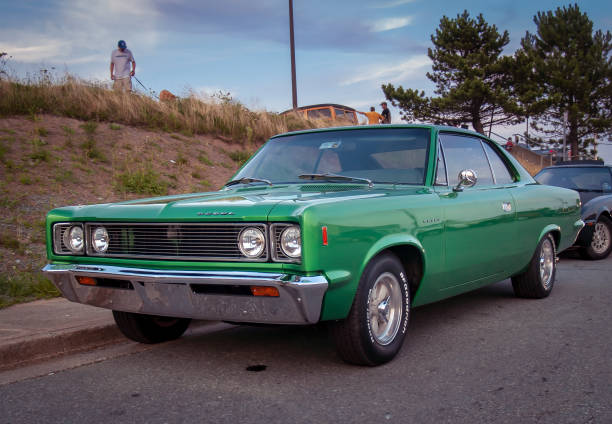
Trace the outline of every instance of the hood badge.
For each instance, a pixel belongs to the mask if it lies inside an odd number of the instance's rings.
[[[234,215],[234,212],[222,211],[220,212],[198,212],[197,215],[200,216],[221,216]]]

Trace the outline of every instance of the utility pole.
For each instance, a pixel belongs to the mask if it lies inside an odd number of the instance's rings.
[[[295,52],[294,34],[293,13],[293,0],[289,0],[289,9],[290,31],[290,38],[291,60],[292,86],[292,91],[293,109],[296,110],[298,106],[297,99],[296,75]]]

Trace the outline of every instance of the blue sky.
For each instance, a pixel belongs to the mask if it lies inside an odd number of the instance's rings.
[[[165,89],[184,96],[189,90],[211,93],[222,89],[251,108],[282,111],[291,107],[288,0],[38,0],[0,1],[0,50],[12,55],[11,67],[18,76],[53,67],[60,74],[66,71],[87,79],[109,81],[109,56],[119,39],[125,39],[137,62],[137,77],[147,86],[158,92]],[[515,51],[526,31],[534,32],[533,16],[539,11],[551,10],[570,3],[544,0],[465,0],[460,2],[439,0],[381,0],[377,1],[337,0],[294,0],[298,101],[300,105],[328,102],[341,103],[363,110],[384,100],[380,85],[388,82],[406,87],[423,89],[431,95],[434,87],[425,76],[431,65],[426,53],[431,44],[430,38],[443,15],[454,17],[465,9],[473,16],[482,13],[486,21],[511,34],[507,54]],[[595,29],[611,30],[612,26],[612,0],[586,0],[577,2],[593,21]],[[392,110],[396,122],[399,118],[398,111]]]

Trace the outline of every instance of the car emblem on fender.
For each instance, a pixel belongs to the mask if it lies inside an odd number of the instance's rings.
[[[198,212],[197,215],[200,216],[219,216],[234,215],[234,212],[223,211],[221,212]]]

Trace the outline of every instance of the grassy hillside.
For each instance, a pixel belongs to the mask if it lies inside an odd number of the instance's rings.
[[[263,112],[254,112],[235,102],[212,102],[190,97],[167,104],[158,102],[146,96],[116,93],[97,86],[66,79],[58,83],[40,82],[34,84],[0,81],[0,307],[23,301],[59,295],[51,283],[42,277],[40,269],[46,263],[44,243],[44,218],[49,209],[63,205],[101,203],[148,196],[214,190],[222,186],[248,157],[271,135],[291,130],[329,125],[329,122],[315,122]]]

